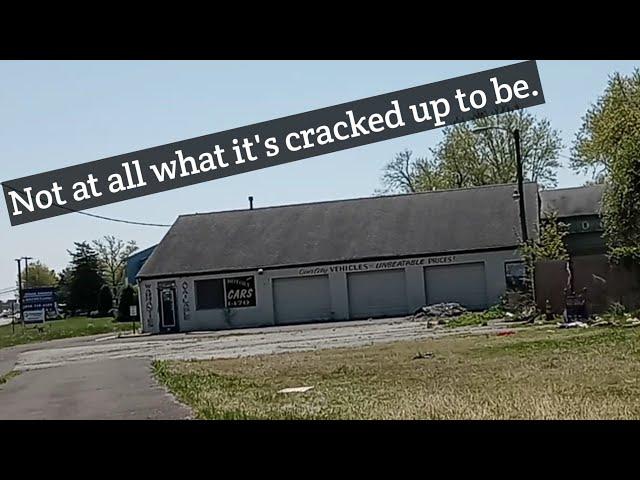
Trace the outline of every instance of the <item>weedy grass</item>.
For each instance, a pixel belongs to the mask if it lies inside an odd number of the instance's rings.
[[[121,332],[132,331],[131,323],[121,322],[114,322],[112,317],[102,318],[72,317],[72,318],[48,321],[43,324],[24,324],[15,324],[15,334],[11,325],[7,325],[0,327],[0,348],[8,347],[17,345],[58,339],[91,335],[115,332]]]
[[[208,419],[640,419],[640,329],[593,328],[569,330],[522,329],[512,336],[452,336],[421,341],[399,342],[360,348],[335,349],[221,360],[199,361],[154,361],[155,374],[180,400],[192,407],[198,418]],[[303,393],[279,394],[278,389],[298,386],[314,386],[312,390]],[[428,357],[414,359],[417,352],[429,352]]]
[[[447,328],[453,328],[465,326],[473,326],[486,324],[490,320],[502,319],[506,316],[506,312],[499,306],[494,306],[487,310],[480,312],[469,312],[453,318],[446,323]]]
[[[0,376],[0,386],[4,385],[6,383],[11,379],[19,375],[22,372],[13,370],[5,374]]]

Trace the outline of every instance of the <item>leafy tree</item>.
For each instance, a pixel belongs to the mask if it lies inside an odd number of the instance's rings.
[[[540,231],[537,239],[530,239],[520,245],[520,250],[525,264],[526,274],[527,293],[531,294],[533,289],[533,282],[536,262],[544,260],[569,260],[569,255],[566,248],[565,239],[569,232],[568,225],[559,221],[555,212],[550,212],[540,221]]]
[[[436,189],[445,189],[450,187],[444,176],[443,172],[440,167],[434,160],[424,157],[413,158],[413,151],[406,149],[396,154],[395,158],[384,167],[382,178],[384,189],[379,193],[392,192],[410,193]]]
[[[615,154],[629,136],[637,137],[640,123],[640,70],[636,70],[631,76],[625,77],[617,73],[611,76],[603,94],[589,109],[582,120],[582,126],[577,134],[573,145],[571,166],[574,170],[584,173],[591,172],[594,178],[606,175]]]
[[[81,310],[92,311],[96,306],[96,301],[98,297],[98,293],[105,282],[101,276],[98,255],[87,242],[74,242],[75,247],[75,251],[68,251],[72,258],[70,267],[65,275],[65,286],[68,290],[68,296],[66,299],[68,306],[71,310]]]
[[[604,185],[605,181],[605,179],[604,174],[598,174],[596,177],[590,180],[585,181],[583,186],[587,186]]]
[[[99,240],[94,240],[92,244],[98,255],[100,266],[104,279],[111,289],[113,298],[117,298],[119,292],[124,285],[126,265],[127,258],[138,249],[136,242],[132,241],[126,242],[113,236],[109,235]]]
[[[98,294],[97,305],[97,309],[100,314],[106,315],[111,308],[113,308],[113,298],[110,287],[104,283],[100,289]]]
[[[604,209],[603,214],[604,236],[608,246],[611,258],[615,262],[630,260],[640,264],[640,143],[632,147],[628,147],[619,159],[614,160],[609,176],[609,181],[606,186],[603,197]]]
[[[123,289],[121,294],[118,309],[118,319],[121,321],[131,321],[129,306],[133,305],[137,305],[138,301],[136,293],[134,288],[130,284]]]
[[[565,237],[569,234],[568,225],[559,221],[555,212],[551,212],[541,219],[540,233],[537,240],[530,243],[533,248],[532,252],[536,261],[541,260],[568,260],[569,256],[565,242]]]
[[[71,271],[69,267],[65,267],[58,275],[57,296],[58,302],[62,304],[67,304],[69,297],[70,287]]]
[[[556,171],[559,166],[558,156],[562,143],[558,132],[552,129],[547,119],[538,119],[526,111],[509,112],[448,127],[443,130],[443,138],[435,147],[430,149],[428,156],[412,158],[411,151],[401,152],[384,167],[382,178],[383,192],[400,192],[407,193],[450,188],[460,188],[493,184],[511,183],[516,181],[515,145],[512,134],[501,129],[488,129],[481,132],[473,132],[478,128],[496,126],[512,131],[517,128],[520,133],[524,180],[536,181],[545,186],[556,186]]]
[[[613,260],[630,259],[640,262],[640,69],[629,76],[625,77],[617,73],[610,78],[604,93],[588,111],[583,119],[583,123],[574,143],[572,167],[579,171],[591,171],[593,175],[603,177],[605,185],[602,216],[604,227],[604,236],[607,243]]]
[[[38,260],[28,263],[28,268],[23,271],[22,274],[23,288],[41,287],[50,286],[57,286],[58,282],[58,278],[54,270]],[[18,286],[18,280],[16,280],[16,286]]]

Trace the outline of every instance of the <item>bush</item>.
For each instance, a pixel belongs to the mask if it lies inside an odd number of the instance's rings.
[[[615,317],[621,317],[626,313],[626,309],[625,306],[618,302],[613,302],[609,307],[607,313],[612,316]]]
[[[131,285],[127,285],[123,290],[120,296],[120,300],[118,308],[118,321],[131,321],[130,311],[129,307],[133,305],[137,305],[138,301],[137,296],[134,289]]]
[[[495,320],[504,318],[507,314],[501,305],[494,305],[487,310],[480,312],[468,312],[447,322],[446,326],[451,328],[464,326],[485,325],[490,320]]]
[[[102,315],[107,315],[109,311],[113,306],[113,296],[111,290],[107,285],[103,285],[99,291],[98,297],[97,308],[98,312]]]

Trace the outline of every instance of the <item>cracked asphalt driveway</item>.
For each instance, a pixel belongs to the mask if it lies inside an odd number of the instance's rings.
[[[151,361],[155,359],[199,359],[224,358],[341,347],[354,347],[401,340],[412,340],[462,334],[493,334],[505,328],[499,321],[485,327],[449,328],[428,328],[425,322],[413,322],[403,318],[392,319],[313,324],[158,336],[118,337],[105,335],[42,343],[0,350],[0,376],[12,369],[21,373],[0,386],[0,419],[189,419],[190,411],[179,403],[156,382],[151,373]]]
[[[102,420],[111,419],[180,419],[189,417],[190,411],[180,404],[159,385],[151,375],[150,363],[142,359],[111,359],[105,361],[76,363],[49,369],[42,369],[24,372],[16,376],[0,388],[0,419],[6,420],[13,419],[98,419]]]

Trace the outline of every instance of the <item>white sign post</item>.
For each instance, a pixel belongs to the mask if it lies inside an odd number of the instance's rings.
[[[136,332],[136,320],[135,322],[137,315],[137,305],[130,305],[129,310],[129,314],[131,318],[132,322],[132,329],[134,335]]]

